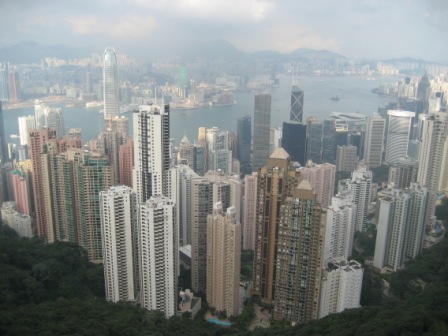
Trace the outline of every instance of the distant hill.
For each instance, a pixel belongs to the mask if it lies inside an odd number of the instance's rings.
[[[54,45],[46,46],[30,41],[24,41],[9,47],[0,48],[0,62],[10,62],[16,64],[23,64],[40,63],[44,57],[55,57],[63,59],[67,59],[80,58],[88,56],[92,50],[88,48],[77,48],[65,45]]]
[[[291,53],[290,56],[297,58],[318,59],[335,59],[346,58],[345,56],[326,50],[317,50],[305,48],[299,48]]]

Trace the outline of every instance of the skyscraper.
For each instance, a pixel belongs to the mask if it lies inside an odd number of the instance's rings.
[[[336,161],[336,170],[337,172],[342,171],[351,171],[355,170],[358,162],[357,158],[357,147],[351,145],[347,146],[343,145],[345,146],[337,146]]]
[[[5,102],[9,100],[8,80],[8,64],[6,63],[0,63],[0,102]]]
[[[389,164],[396,162],[399,158],[407,156],[408,145],[409,143],[410,131],[412,119],[415,115],[414,112],[395,110],[389,110],[387,113],[389,117],[386,151],[385,158],[385,162]]]
[[[262,167],[258,175],[257,196],[257,210],[255,240],[253,283],[254,294],[265,304],[274,304],[275,296],[278,245],[280,214],[280,208],[285,202],[287,197],[292,195],[293,191],[298,185],[300,181],[300,174],[291,164],[290,155],[281,147],[273,152],[269,158],[266,166]]]
[[[244,178],[243,213],[243,250],[254,250],[255,248],[256,215],[257,195],[257,187],[258,173],[252,173],[252,175],[246,175]]]
[[[237,120],[237,157],[240,162],[240,168],[241,176],[250,175],[252,171],[251,160],[251,153],[252,131],[252,124],[250,116],[245,116]]]
[[[100,209],[103,252],[103,259],[105,283],[106,300],[114,302],[123,301],[133,301],[137,299],[137,294],[139,290],[139,276],[138,267],[139,263],[138,252],[137,213],[136,195],[131,188],[124,186],[114,186],[105,191],[100,192]]]
[[[18,117],[19,129],[20,141],[20,145],[29,145],[30,137],[30,130],[35,129],[36,129],[36,126],[35,117],[31,115],[28,116]]]
[[[311,161],[308,161],[305,167],[300,169],[301,178],[309,181],[313,187],[313,190],[316,194],[316,199],[323,209],[327,208],[330,204],[334,193],[336,166],[332,164],[328,163],[319,164],[315,164]]]
[[[318,317],[320,286],[323,250],[324,225],[321,220],[321,207],[316,201],[311,184],[306,180],[302,180],[291,196],[287,198],[280,209],[280,219],[278,225],[278,229],[275,282],[273,318],[303,323]]]
[[[179,230],[179,246],[191,245],[192,223],[192,189],[191,187],[193,179],[200,177],[187,165],[181,165],[183,164],[170,168],[170,193],[168,196],[176,201],[176,208],[177,226]]]
[[[207,229],[207,216],[213,212],[213,203],[221,202],[224,212],[230,207],[234,207],[235,211],[236,223],[240,223],[241,203],[241,183],[238,175],[229,174],[225,174],[221,172],[211,171],[206,173],[204,177],[193,178],[191,181],[191,219],[191,234],[192,256],[192,286],[195,291],[206,291],[206,275],[207,239],[206,235]]]
[[[134,158],[133,187],[137,194],[139,202],[144,202],[152,196],[159,195],[167,195],[167,181],[166,176],[170,167],[169,117],[169,104],[164,105],[144,105],[140,106],[140,110],[134,112],[133,120],[134,140]]]
[[[34,195],[39,196],[34,198],[35,219],[37,228],[37,234],[48,242],[54,242],[55,240],[51,219],[51,213],[45,205],[49,200],[49,196],[44,178],[44,168],[42,158],[42,154],[44,151],[44,144],[49,140],[56,139],[56,132],[53,128],[40,131],[36,130],[30,130],[30,156],[32,163],[32,173],[33,189]]]
[[[325,261],[331,258],[336,258],[341,257],[347,260],[352,254],[353,242],[357,207],[351,200],[351,191],[345,191],[333,197],[331,205],[326,209],[326,228],[323,260]]]
[[[132,138],[128,138],[124,144],[119,147],[119,183],[127,186],[133,188],[133,179],[132,172],[134,164],[134,142]]]
[[[385,132],[386,120],[378,116],[367,117],[365,137],[364,146],[364,151],[363,156],[365,163],[368,168],[376,168],[382,164],[382,158],[384,146],[384,138]]]
[[[299,122],[300,124],[303,120],[303,111],[304,97],[304,93],[297,85],[293,85],[292,87],[291,94],[290,116],[290,121]]]
[[[176,314],[177,306],[177,281],[178,259],[178,246],[177,229],[175,226],[175,202],[163,196],[155,196],[150,198],[140,206],[138,212],[140,269],[141,277],[140,290],[141,306],[149,310],[159,310],[168,318]]]
[[[85,153],[79,158],[74,166],[74,179],[75,215],[77,222],[78,244],[87,250],[89,261],[96,263],[101,263],[103,259],[100,211],[99,192],[110,188],[113,184],[113,170],[107,157],[99,153]]]
[[[393,183],[395,188],[409,188],[410,184],[417,181],[418,163],[416,160],[410,157],[403,157],[396,162],[390,166],[389,171],[388,183]]]
[[[219,311],[226,311],[229,316],[235,316],[239,314],[240,300],[239,288],[240,272],[241,244],[241,224],[236,221],[236,209],[233,207],[228,207],[224,215],[221,202],[219,202],[214,205],[213,213],[208,215],[207,224],[207,301],[211,307],[215,308]]]
[[[379,269],[386,269],[393,271],[403,268],[406,261],[414,258],[421,252],[423,245],[428,196],[428,189],[419,185],[418,183],[411,183],[410,189],[398,189],[394,188],[385,190],[378,196],[380,204],[373,266]]]
[[[112,117],[119,116],[120,112],[119,103],[119,92],[118,71],[118,67],[117,58],[114,49],[110,48],[106,48],[104,54],[103,83],[104,110],[104,117]]]
[[[212,129],[207,129],[206,134],[207,154],[208,164],[207,166],[209,171],[214,170],[220,170],[229,174],[232,170],[232,152],[229,148],[229,134],[227,130],[221,130],[216,127],[210,128]]]
[[[445,112],[440,112],[428,116],[424,119],[423,124],[421,138],[421,148],[419,158],[419,163],[417,180],[421,185],[426,187],[429,193],[428,198],[428,207],[426,224],[430,225],[430,219],[435,214],[436,198],[439,186],[442,164],[447,164],[442,162],[444,145],[446,138],[446,131],[447,127],[446,114]]]
[[[352,172],[351,179],[343,180],[339,182],[343,190],[339,191],[348,190],[351,192],[351,199],[352,203],[356,205],[357,209],[356,213],[355,226],[355,231],[359,231],[362,232],[366,230],[367,226],[367,216],[371,200],[371,192],[372,176],[372,172],[365,169],[365,167],[362,167]]]
[[[6,163],[9,159],[8,152],[8,145],[6,139],[5,129],[4,122],[2,104],[1,99],[0,101],[0,162],[2,165]]]
[[[61,138],[65,136],[66,133],[64,120],[63,116],[62,109],[58,108],[48,108],[46,112],[46,124],[47,128],[52,128],[56,130],[56,134],[57,138]]]
[[[254,110],[253,155],[253,160],[252,171],[257,172],[262,167],[266,165],[266,162],[269,156],[269,140],[270,134],[271,112],[271,94],[257,94],[255,97]]]
[[[282,146],[291,157],[291,160],[298,162],[303,166],[306,164],[307,150],[307,125],[299,122],[292,121],[288,122],[283,122],[283,127],[282,138],[281,142]]]
[[[307,160],[311,160],[316,163],[322,163],[322,152],[323,130],[323,126],[317,117],[309,117],[307,120]]]

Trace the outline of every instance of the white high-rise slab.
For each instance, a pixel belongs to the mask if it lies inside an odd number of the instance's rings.
[[[136,219],[136,196],[130,187],[122,186],[114,186],[106,191],[100,192],[100,209],[103,253],[106,299],[113,302],[124,301],[135,301],[137,297],[138,285],[138,269]]]
[[[138,217],[139,231],[140,278],[140,290],[141,306],[149,310],[158,310],[163,312],[167,318],[175,315],[177,308],[177,285],[178,253],[177,230],[175,226],[175,202],[168,198],[161,196],[156,196],[149,199],[144,203],[140,205]]]

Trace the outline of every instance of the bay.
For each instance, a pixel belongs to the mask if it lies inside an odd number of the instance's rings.
[[[369,116],[377,112],[378,107],[385,107],[393,98],[374,94],[370,91],[384,81],[398,81],[400,77],[374,77],[375,80],[369,80],[365,77],[359,76],[332,77],[328,76],[320,76],[316,77],[300,77],[299,86],[304,92],[304,121],[311,116],[317,116],[322,120],[331,115],[331,112],[359,113]],[[255,92],[235,92],[236,104],[224,106],[212,106],[188,110],[172,110],[170,120],[170,135],[174,140],[176,147],[185,134],[192,143],[197,137],[198,127],[205,127],[210,128],[214,126],[236,132],[237,119],[245,115],[253,116]],[[56,104],[51,106],[62,108],[67,128],[81,128],[84,143],[93,138],[103,129],[103,115],[98,113],[98,109],[87,109],[83,107],[68,107]],[[290,93],[292,84],[290,76],[279,76],[279,84],[260,92],[272,94],[271,127],[281,126],[283,122],[289,120]],[[18,139],[10,139],[11,134],[19,134],[17,118],[21,116],[34,115],[34,107],[4,110],[4,121],[6,134],[9,142],[18,143]],[[124,114],[130,118],[129,125],[130,134],[132,134],[132,112]],[[337,102],[330,99],[335,95],[341,99]]]

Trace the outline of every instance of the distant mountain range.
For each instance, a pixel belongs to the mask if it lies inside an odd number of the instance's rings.
[[[44,57],[55,57],[63,59],[70,59],[86,57],[93,51],[88,48],[77,48],[65,45],[54,45],[46,46],[30,41],[24,41],[10,47],[0,48],[0,62],[10,62],[16,64],[25,64],[40,63]]]
[[[187,42],[165,49],[158,55],[154,55],[154,57],[165,57],[176,56],[183,60],[192,60],[196,58],[203,58],[208,60],[245,61],[253,60],[278,61],[309,60],[326,60],[331,61],[337,59],[348,59],[344,56],[328,50],[317,50],[305,48],[298,49],[288,54],[270,50],[260,51],[251,53],[243,52],[227,41],[220,39],[215,40]],[[35,42],[28,41],[26,42],[21,42],[10,47],[0,48],[0,62],[10,62],[14,64],[23,64],[40,63],[44,57],[55,57],[63,59],[70,59],[87,57],[93,52],[100,52],[98,48],[90,47],[78,48],[65,45],[51,45],[47,46],[39,44]],[[406,57],[386,60],[384,62],[391,63],[402,62],[435,63]],[[129,56],[134,57],[130,53]]]

